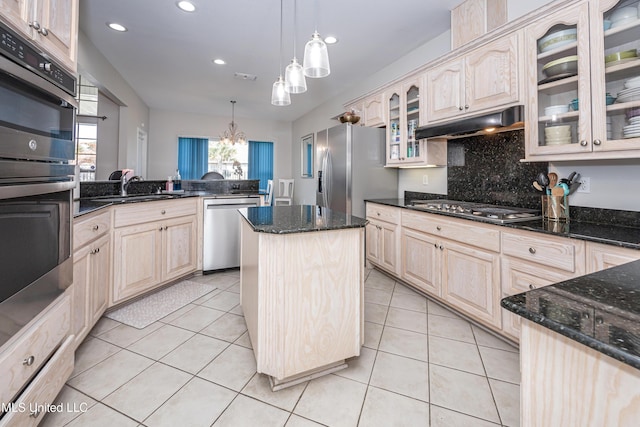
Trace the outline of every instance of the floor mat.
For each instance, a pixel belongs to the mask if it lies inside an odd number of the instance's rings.
[[[105,314],[106,317],[136,328],[141,329],[157,321],[217,288],[209,284],[204,284],[193,281],[185,280],[141,299],[111,312]]]

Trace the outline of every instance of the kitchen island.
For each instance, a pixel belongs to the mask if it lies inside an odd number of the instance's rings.
[[[364,338],[363,297],[364,275],[364,228],[367,220],[317,206],[293,206],[253,207],[241,209],[241,302],[259,373],[268,374],[273,391],[347,367],[344,359],[359,355]]]
[[[640,419],[640,261],[633,262],[505,298],[501,303],[503,307],[523,317],[520,345],[521,369],[521,426],[637,426]]]

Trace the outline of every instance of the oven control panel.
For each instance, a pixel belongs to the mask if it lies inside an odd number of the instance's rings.
[[[51,82],[73,96],[76,96],[76,80],[72,75],[61,68],[45,54],[35,49],[31,44],[0,22],[0,54],[27,68],[42,77]]]

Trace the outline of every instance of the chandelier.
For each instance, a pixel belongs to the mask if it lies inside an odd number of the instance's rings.
[[[244,132],[238,130],[238,128],[234,120],[235,100],[231,101],[232,107],[232,119],[229,125],[229,129],[224,131],[220,136],[220,142],[226,144],[230,144],[235,145],[236,143],[241,144],[246,144],[246,137]]]

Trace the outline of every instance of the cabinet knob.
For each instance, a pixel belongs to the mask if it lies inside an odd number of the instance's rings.
[[[461,106],[459,106],[459,110],[462,111],[463,109],[463,107]]]
[[[163,231],[163,227],[161,226],[159,229],[159,231]]]
[[[530,282],[529,287],[529,289],[533,290],[533,289],[537,288],[532,284]]]
[[[164,226],[164,227],[165,232],[168,228],[168,226]]]
[[[380,216],[380,212],[377,212],[377,216]]]
[[[93,227],[93,231],[97,231],[99,230],[99,226],[98,225],[94,225]]]
[[[164,210],[161,210],[161,214],[163,215],[166,214],[166,210],[162,209]]]
[[[597,146],[600,146],[601,144],[601,140],[597,139],[593,141],[593,144]]]
[[[35,410],[30,412],[29,416],[33,418],[37,418],[40,415],[41,411],[38,406],[38,409]]]
[[[35,357],[32,355],[31,355],[23,360],[23,365],[27,366],[31,366],[34,362],[35,361]]]
[[[603,318],[598,316],[597,318],[596,316],[596,322],[598,325],[602,325],[604,322]]]
[[[38,21],[33,21],[29,23],[29,27],[30,27],[36,30],[36,31],[40,30],[41,27]]]
[[[442,250],[444,249],[444,246],[443,245],[439,245],[439,249]]]
[[[438,248],[438,244],[436,243],[434,243],[434,247],[437,249]]]
[[[441,231],[441,226],[437,226],[436,229],[439,231]]]
[[[469,105],[464,105],[466,106],[463,108],[468,109],[470,108]]]
[[[585,140],[581,140],[580,143],[580,145],[584,147],[588,145],[588,142]]]
[[[44,37],[48,36],[49,32],[48,31],[45,27],[41,27],[38,31],[41,35],[46,36]]]
[[[536,253],[536,249],[532,247],[531,248],[530,246],[529,251],[531,254],[535,254]]]
[[[590,314],[587,312],[583,312],[582,315],[583,319],[590,319]]]

